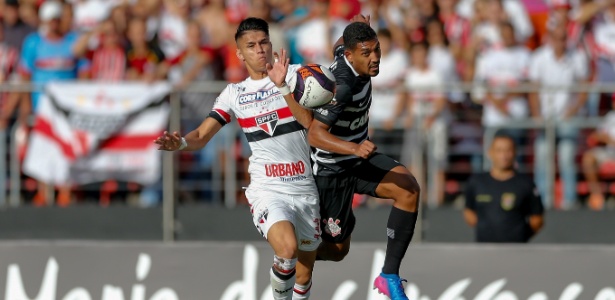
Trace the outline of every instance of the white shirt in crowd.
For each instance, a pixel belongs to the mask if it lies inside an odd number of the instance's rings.
[[[530,57],[530,52],[526,47],[519,46],[508,48],[496,48],[489,50],[477,60],[475,77],[475,81],[484,83],[492,87],[512,87],[526,80]],[[484,103],[482,123],[485,126],[498,126],[503,124],[511,119],[520,119],[528,116],[528,105],[526,99],[522,97],[514,97],[509,100],[507,105],[509,116],[502,113],[492,103]],[[475,99],[485,101],[485,96],[483,91],[474,90],[474,95]],[[492,92],[495,98],[504,97],[505,93]]]
[[[112,9],[119,4],[113,1],[93,0],[89,0],[87,1],[74,1],[73,6],[74,11],[73,24],[74,28],[80,31],[86,31],[94,29],[99,24],[110,16]]]
[[[418,116],[425,117],[433,113],[435,108],[434,101],[443,97],[444,97],[443,93],[438,91],[419,91],[420,88],[442,87],[444,83],[443,78],[437,70],[433,68],[429,68],[425,70],[421,70],[417,68],[412,67],[407,70],[405,77],[405,86],[410,92],[412,99],[412,113],[414,117]],[[440,115],[442,118],[443,114]]]
[[[610,60],[615,62],[615,16],[611,16],[610,14],[604,13],[598,18],[596,18],[593,24],[593,30],[596,47],[595,52],[600,57],[606,58]]]
[[[403,81],[405,72],[408,65],[408,61],[406,53],[402,50],[398,49],[392,49],[390,53],[381,57],[380,64],[381,73],[371,79],[373,89],[372,94],[373,95],[369,118],[374,125],[389,120],[394,114],[394,109],[397,97],[397,88]]]
[[[456,63],[454,58],[450,52],[448,48],[441,46],[429,46],[428,61],[429,66],[438,72],[445,83],[451,84],[452,83],[457,83],[459,79],[456,69]],[[448,100],[452,102],[459,102],[463,100],[463,93],[459,91],[454,91],[449,93]]]
[[[184,51],[187,45],[187,25],[186,20],[174,15],[164,12],[161,16],[158,31],[158,38],[160,47],[166,58],[175,58]]]
[[[502,0],[503,8],[510,19],[510,21],[514,28],[517,41],[522,42],[526,40],[533,35],[534,29],[524,5],[521,0]],[[471,20],[474,14],[474,4],[476,0],[460,0],[457,6],[457,13],[461,16],[469,20]]]
[[[332,60],[327,58],[333,51],[332,47],[342,34],[345,28],[348,23],[344,20],[340,19],[335,19],[330,22],[331,28],[327,28],[327,23],[325,20],[318,18],[309,21],[299,26],[296,34],[297,48],[306,61],[311,63],[315,63],[323,65],[328,65],[332,63]],[[326,38],[331,38],[328,45]]]
[[[531,59],[529,74],[529,79],[544,86],[571,86],[576,83],[587,79],[588,75],[587,58],[582,52],[574,50],[570,50],[561,58],[556,58],[554,51],[549,45],[545,45],[534,52]],[[544,117],[563,117],[566,111],[575,102],[574,94],[569,91],[558,89],[558,91],[542,91],[539,96],[540,100],[541,115]]]

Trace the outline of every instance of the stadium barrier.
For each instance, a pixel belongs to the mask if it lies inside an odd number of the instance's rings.
[[[105,243],[60,241],[50,242],[0,242],[0,294],[7,300],[33,299],[38,300],[176,300],[180,299],[191,300],[257,300],[272,299],[269,283],[272,250],[264,243],[191,243],[165,244],[160,242],[150,243]],[[409,279],[405,289],[410,299],[437,299],[514,300],[518,299],[539,300],[551,299],[582,300],[615,300],[615,246],[568,246],[456,245],[412,245],[402,265],[401,274]],[[355,243],[343,262],[316,262],[311,299],[328,300],[380,300],[387,299],[371,290],[373,278],[380,272],[385,253],[383,244]]]
[[[176,234],[175,221],[175,208],[178,192],[178,153],[162,153],[162,174],[163,206],[164,240],[168,241],[173,240]],[[8,133],[10,142],[7,146],[4,142],[0,143],[0,154],[9,150],[10,154],[9,171],[10,185],[8,201],[6,195],[6,184],[0,184],[0,206],[17,206],[21,204],[20,193],[21,186],[20,177],[21,173],[17,154],[16,135],[17,129],[20,124],[16,124]],[[169,131],[181,130],[181,93],[219,93],[227,84],[223,82],[209,82],[205,84],[196,83],[184,90],[174,90],[169,95],[171,109],[169,119]],[[614,93],[615,85],[609,84],[580,84],[572,86],[562,86],[540,87],[530,84],[523,84],[513,87],[509,87],[504,89],[498,88],[499,93],[503,91],[525,93],[539,90],[552,92],[564,90],[571,92]],[[547,120],[541,123],[524,121],[517,123],[512,123],[500,128],[517,128],[521,126],[528,128],[545,128],[549,139],[548,157],[554,157],[555,146],[554,127],[555,120]],[[462,91],[474,94],[477,89],[488,92],[490,88],[481,84],[469,83],[461,83],[442,86],[421,88],[412,91]],[[226,176],[221,187],[224,193],[223,204],[230,209],[237,204],[236,194],[239,184],[235,176]],[[19,92],[40,91],[44,87],[25,84],[0,84],[0,92]],[[418,147],[419,151],[412,156],[417,158],[419,169],[417,177],[424,187],[431,183],[423,177],[423,147]],[[233,155],[228,155],[223,163],[226,174],[234,174],[238,168]],[[555,173],[554,161],[549,166],[549,174],[547,182],[550,192],[548,197],[553,200]],[[592,127],[599,123],[599,117],[578,123],[579,127]],[[236,151],[232,144],[232,138],[226,138],[228,149],[231,154]],[[484,131],[484,140],[489,138],[495,133],[492,131]],[[49,202],[53,202],[53,192],[50,188],[47,198]],[[234,132],[229,132],[228,136],[234,136]],[[434,203],[433,199],[428,199],[428,203]],[[430,193],[422,193],[423,198]],[[427,170],[428,175],[434,170]],[[233,129],[238,130],[235,124]]]

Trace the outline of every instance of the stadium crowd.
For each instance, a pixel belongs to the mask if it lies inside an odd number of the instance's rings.
[[[269,20],[272,47],[289,49],[292,63],[329,65],[333,60],[332,46],[352,17],[359,13],[371,16],[371,25],[377,30],[382,49],[381,74],[372,79],[374,94],[371,112],[372,138],[382,151],[413,167],[420,146],[427,155],[430,189],[425,189],[435,200],[433,206],[442,205],[461,193],[463,183],[470,174],[484,169],[482,156],[484,128],[499,128],[515,121],[554,119],[556,125],[558,174],[554,203],[544,203],[547,208],[574,209],[586,203],[591,209],[600,210],[608,206],[608,194],[615,195],[615,184],[609,181],[615,178],[615,114],[612,110],[613,93],[575,93],[562,89],[556,92],[540,91],[541,86],[571,86],[578,83],[615,83],[615,0],[609,0],[292,0],[1,0],[0,9],[0,83],[29,82],[43,83],[56,80],[91,80],[108,82],[169,80],[179,89],[204,81],[221,80],[236,83],[248,75],[237,56],[233,35],[239,22],[249,15]],[[228,153],[222,140],[214,141],[202,153],[182,154],[181,177],[186,184],[181,190],[183,199],[215,199],[216,187],[205,187],[200,179],[212,175],[211,169]],[[502,128],[519,146],[518,169],[533,173],[539,192],[546,195],[547,142],[543,131]],[[25,120],[38,106],[38,94],[4,93],[0,97],[0,131],[16,120]],[[216,94],[185,93],[182,97],[182,123],[190,129],[210,111]],[[128,190],[139,190],[141,205],[155,205],[160,199],[160,186],[139,188],[128,184]],[[417,91],[422,87],[435,87],[462,82],[473,82],[490,88],[468,90],[444,89],[440,92]],[[604,117],[603,125],[594,129],[580,129],[573,126],[572,118]],[[81,198],[67,189],[59,189],[57,204],[67,205]],[[237,135],[239,167],[245,165],[249,152],[241,135]],[[527,83],[536,85],[536,92],[514,93],[504,89]],[[33,204],[45,204],[43,193],[31,185]],[[379,203],[378,199],[365,200],[358,195],[357,205]],[[241,167],[237,176],[240,181],[248,180],[245,170]]]

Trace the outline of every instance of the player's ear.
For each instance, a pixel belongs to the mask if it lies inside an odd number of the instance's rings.
[[[245,61],[245,60],[239,49],[236,49],[236,55],[241,61]]]
[[[347,49],[345,49],[344,52],[344,54],[349,63],[352,64],[353,62],[353,56],[351,51]]]

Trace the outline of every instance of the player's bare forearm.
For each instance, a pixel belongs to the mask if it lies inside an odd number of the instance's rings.
[[[342,35],[341,37],[339,37],[335,44],[334,44],[332,48],[333,48],[332,51],[335,52],[335,48],[336,49],[340,46],[344,44],[344,40]]]
[[[187,147],[183,150],[192,151],[202,149],[211,139],[223,126],[216,120],[214,118],[208,117],[201,124],[198,128],[188,133],[185,137],[187,143]]]
[[[475,211],[466,208],[463,213],[464,215],[464,219],[469,226],[474,227],[476,226],[477,222],[477,216]]]
[[[544,224],[544,219],[542,215],[531,215],[529,218],[529,225],[534,235],[540,231]]]
[[[335,136],[329,132],[330,126],[327,125],[315,119],[310,126],[308,132],[308,140],[311,146],[331,152],[343,155],[354,155],[356,150],[360,145],[355,143],[345,141]]]
[[[291,93],[283,97],[287,103],[288,106],[296,120],[305,128],[308,129],[312,123],[313,117],[313,112],[310,110],[303,107],[296,102],[293,97]]]
[[[158,150],[173,151],[181,150],[184,151],[191,151],[198,150],[204,147],[219,130],[222,126],[218,121],[213,118],[207,117],[198,128],[190,132],[183,137],[186,142],[185,148],[181,149],[182,143],[182,137],[176,132],[171,133],[165,132],[154,141],[159,146]]]

